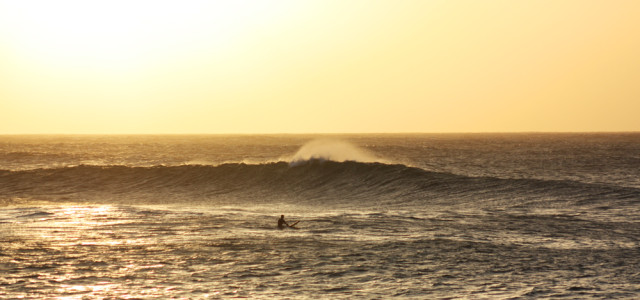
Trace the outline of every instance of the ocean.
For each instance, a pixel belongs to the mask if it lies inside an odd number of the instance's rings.
[[[419,299],[637,299],[640,295],[640,133],[522,133],[514,134],[218,135],[0,135],[0,298],[41,299],[139,299],[162,298],[206,299],[230,298],[273,299],[379,299],[396,298]],[[277,229],[280,214],[290,223],[299,221],[295,228]]]

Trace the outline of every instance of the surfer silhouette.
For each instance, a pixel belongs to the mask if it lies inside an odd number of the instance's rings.
[[[289,225],[284,219],[284,215],[281,215],[280,219],[278,221],[278,227],[279,229],[283,229],[286,227],[283,225],[289,226]]]
[[[284,229],[286,224],[286,227],[293,229],[297,229],[299,228],[295,227],[300,221],[298,220],[291,224],[287,223],[284,219],[284,215],[281,215],[280,219],[278,221],[278,228],[280,229]]]

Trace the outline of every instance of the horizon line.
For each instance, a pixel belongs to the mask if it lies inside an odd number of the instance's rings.
[[[150,136],[167,136],[190,135],[212,135],[226,136],[235,135],[239,136],[244,135],[329,135],[398,135],[429,134],[605,134],[640,133],[640,130],[632,131],[475,131],[427,132],[409,132],[330,132],[273,132],[251,133],[246,132],[212,133],[0,133],[0,136],[78,136],[141,136],[145,135]]]

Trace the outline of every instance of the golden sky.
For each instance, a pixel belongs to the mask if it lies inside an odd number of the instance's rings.
[[[440,1],[419,0],[219,1],[65,1],[0,0],[0,134],[27,133],[274,133],[597,131],[640,131],[640,1],[630,0]]]

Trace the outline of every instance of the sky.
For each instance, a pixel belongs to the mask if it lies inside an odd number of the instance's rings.
[[[0,134],[144,134],[263,133],[543,132],[640,131],[640,1],[547,0],[517,1],[410,0],[228,1],[68,1],[0,0]]]

